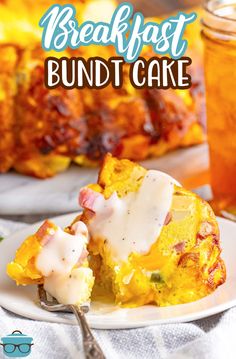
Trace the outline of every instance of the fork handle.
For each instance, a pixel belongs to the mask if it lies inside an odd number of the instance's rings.
[[[85,357],[87,359],[105,359],[105,357],[99,345],[95,339],[90,329],[82,309],[76,306],[72,305],[71,308],[76,317],[79,324],[81,328],[83,340],[83,344]]]

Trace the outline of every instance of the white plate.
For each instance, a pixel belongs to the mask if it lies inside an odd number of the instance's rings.
[[[192,303],[167,307],[146,306],[137,308],[127,309],[122,309],[115,306],[98,303],[92,303],[91,309],[87,316],[89,322],[92,328],[107,329],[111,329],[132,328],[164,323],[186,322],[206,317],[217,313],[236,305],[236,263],[235,259],[236,243],[236,224],[226,220],[218,218],[221,232],[221,242],[223,250],[222,256],[225,261],[227,270],[227,279],[225,284],[221,286],[212,294],[202,299]],[[0,305],[10,311],[22,316],[32,319],[52,322],[74,324],[76,323],[73,315],[69,314],[55,313],[50,313],[43,310],[37,305],[37,300],[36,289],[34,286],[26,287],[17,287],[13,281],[9,279],[5,273],[6,264],[12,260],[16,250],[24,238],[36,231],[40,224],[38,223],[18,232],[3,241],[0,245]],[[72,214],[54,218],[55,223],[62,226],[68,225],[74,218],[76,214]]]

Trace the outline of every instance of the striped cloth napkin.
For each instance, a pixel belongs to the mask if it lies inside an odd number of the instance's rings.
[[[236,359],[236,307],[223,313],[204,319],[188,323],[173,324],[152,326],[144,328],[124,330],[93,330],[94,335],[100,344],[107,359],[202,359]],[[68,325],[35,321],[22,318],[0,308],[0,337],[6,336],[16,330],[20,331],[34,338],[34,342],[30,356],[35,359],[68,359],[83,358],[82,345],[80,332],[77,326]],[[5,237],[11,233],[27,225],[23,223],[0,220],[0,237]],[[0,358],[6,358],[3,353],[0,347]]]

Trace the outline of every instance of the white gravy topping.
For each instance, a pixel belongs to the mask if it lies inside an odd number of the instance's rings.
[[[41,272],[44,277],[48,277],[51,273],[61,274],[65,274],[69,273],[72,269],[78,262],[82,254],[84,247],[88,240],[88,234],[86,225],[82,221],[77,223],[71,228],[74,229],[74,234],[70,234],[65,232],[58,226],[56,230],[50,229],[51,233],[48,241],[42,248],[36,260],[36,265],[37,269]]]
[[[95,240],[101,238],[106,240],[112,255],[117,260],[126,260],[131,252],[143,253],[147,253],[152,245],[158,238],[164,225],[168,213],[171,207],[174,189],[174,185],[180,186],[180,184],[168,175],[162,172],[153,170],[147,172],[138,191],[134,193],[130,193],[123,198],[119,198],[116,192],[107,200],[101,195],[96,198],[93,205],[93,210],[95,214],[90,221],[88,225],[89,232]]]
[[[59,303],[68,304],[75,304],[80,302],[84,295],[88,294],[87,280],[85,275],[89,274],[91,281],[93,277],[91,269],[80,267],[87,256],[86,247],[88,240],[88,233],[86,225],[81,221],[75,223],[72,227],[73,234],[66,233],[59,227],[49,229],[47,234],[45,244],[42,240],[42,248],[36,259],[36,267],[41,272],[44,277],[44,287],[46,291],[57,299]]]
[[[66,305],[69,304],[81,304],[88,301],[89,299],[92,286],[88,284],[93,282],[93,278],[92,269],[82,267],[73,269],[69,274],[63,275],[59,275],[55,274],[45,278],[44,285],[44,289],[52,296],[56,298],[58,302]]]

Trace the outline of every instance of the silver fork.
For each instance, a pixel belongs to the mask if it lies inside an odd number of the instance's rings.
[[[73,312],[74,313],[82,331],[83,345],[85,357],[87,359],[106,359],[99,345],[92,334],[84,314],[89,311],[89,305],[84,305],[79,307],[72,305],[67,305],[59,304],[55,298],[49,300],[47,294],[42,285],[38,285],[38,291],[39,301],[41,308],[50,312],[65,312],[69,313]]]

